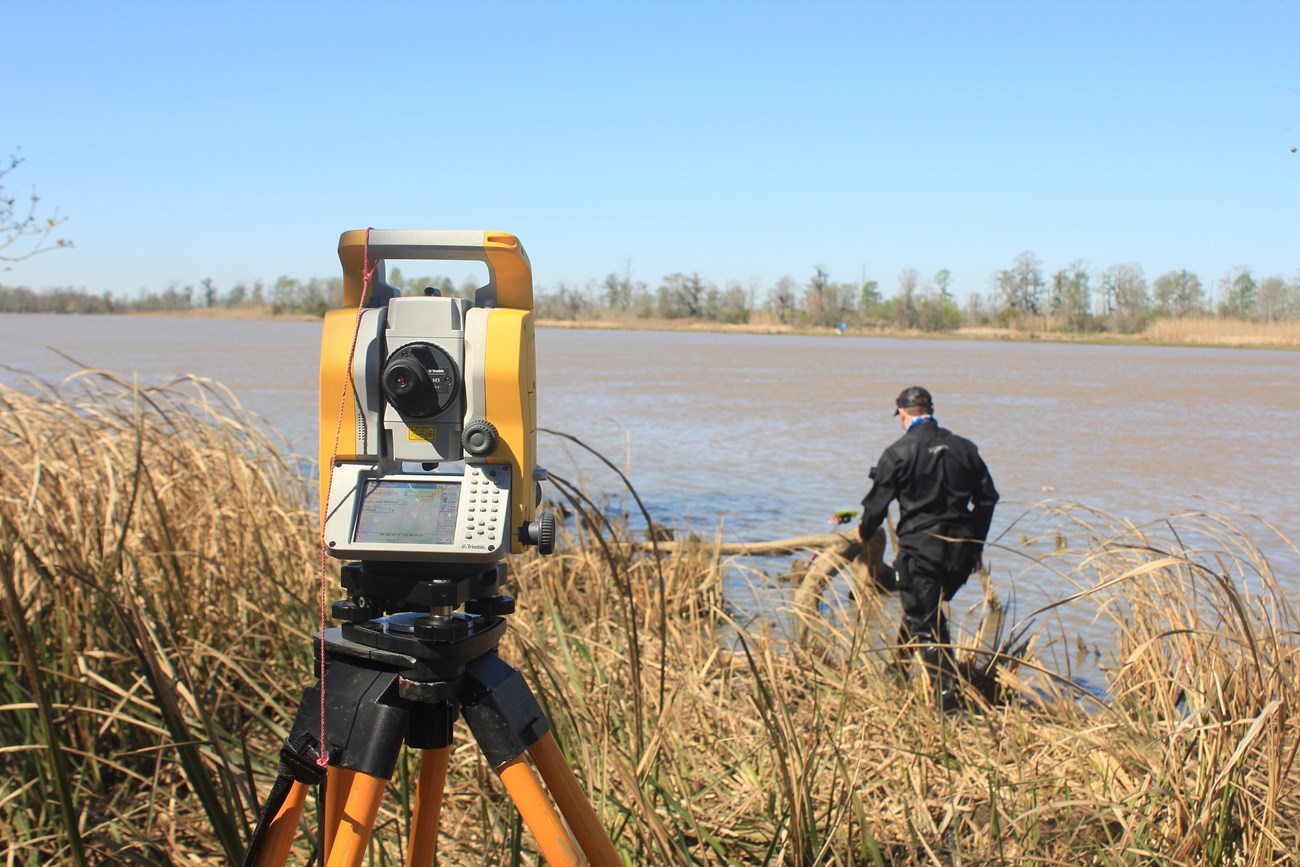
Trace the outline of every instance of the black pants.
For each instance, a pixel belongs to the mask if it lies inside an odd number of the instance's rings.
[[[927,538],[927,544],[912,550],[905,549],[895,561],[899,595],[904,610],[898,643],[929,643],[948,644],[951,639],[941,603],[949,601],[966,582],[973,570],[976,550],[974,544],[946,543]]]

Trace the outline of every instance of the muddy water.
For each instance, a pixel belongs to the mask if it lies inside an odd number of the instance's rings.
[[[922,383],[934,393],[939,422],[977,441],[1003,496],[991,530],[999,548],[988,552],[995,587],[1003,598],[1016,598],[1011,621],[1075,589],[1031,563],[1058,544],[1082,545],[1084,533],[1040,504],[1078,503],[1139,524],[1190,509],[1225,512],[1263,543],[1284,586],[1300,591],[1300,559],[1248,513],[1300,540],[1300,454],[1295,433],[1300,422],[1300,353],[1266,351],[851,338],[562,331],[539,335],[539,415],[625,462],[653,514],[709,528],[722,521],[726,539],[748,540],[826,531],[831,512],[857,506],[868,484],[867,471],[883,448],[900,434],[892,400],[903,386]],[[1056,609],[1043,621],[1077,675],[1100,684],[1097,653],[1111,643],[1106,623],[1094,624],[1095,605],[1083,603]],[[971,588],[956,597],[955,616],[973,630],[979,591]],[[749,607],[765,607],[764,589],[732,586],[732,597],[749,599]],[[1080,637],[1092,652],[1075,654]]]
[[[1292,529],[1300,523],[1300,456],[1295,447],[1300,411],[1300,353],[1017,343],[550,330],[539,337],[539,413],[547,424],[586,435],[608,453],[629,452],[633,478],[673,515],[688,513],[703,521],[722,516],[737,533],[816,531],[830,511],[856,505],[867,485],[866,471],[884,447],[900,434],[892,400],[904,385],[921,384],[932,390],[940,423],[977,441],[1003,496],[994,533],[1016,512],[1046,498],[1087,503],[1135,521],[1223,499]]]
[[[1039,572],[1025,572],[1026,555],[1041,549],[1033,540],[1052,534],[1053,523],[1031,507],[1046,500],[1081,503],[1137,522],[1191,509],[1223,509],[1226,502],[1261,540],[1268,535],[1243,513],[1247,512],[1300,539],[1300,459],[1295,431],[1300,420],[1300,353],[1242,350],[543,329],[537,334],[539,425],[575,434],[626,470],[657,521],[711,532],[720,524],[727,539],[752,540],[825,531],[832,511],[858,506],[874,459],[899,433],[891,400],[905,385],[922,384],[933,392],[940,423],[977,441],[1003,496],[992,530],[1007,550],[990,554],[995,582],[1027,609],[1069,592]],[[0,363],[57,380],[75,367],[44,347],[53,345],[83,362],[154,381],[188,371],[220,380],[309,455],[314,447],[319,328],[318,323],[0,315]],[[613,474],[562,441],[543,435],[539,442],[541,462],[593,491],[618,489]],[[1285,584],[1300,591],[1300,567],[1285,546],[1266,543]],[[1063,627],[1089,635],[1091,611],[1065,612]],[[0,369],[0,380],[12,384],[17,374]]]

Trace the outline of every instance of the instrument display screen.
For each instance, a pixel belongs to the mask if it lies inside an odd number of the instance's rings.
[[[436,545],[450,545],[454,544],[461,488],[459,481],[365,480],[362,486],[353,539],[355,543]]]

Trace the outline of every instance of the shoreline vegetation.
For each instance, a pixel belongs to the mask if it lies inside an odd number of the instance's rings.
[[[570,510],[553,556],[511,558],[508,591],[520,601],[500,654],[526,676],[551,721],[554,733],[626,863],[666,865],[923,865],[1049,864],[1275,865],[1300,852],[1300,619],[1254,537],[1300,552],[1274,531],[1241,517],[1188,511],[1142,527],[1074,505],[1054,509],[1064,528],[1055,555],[1023,558],[1022,583],[1055,576],[1076,588],[1068,597],[1008,624],[1013,606],[986,583],[980,634],[955,640],[966,684],[963,708],[948,716],[936,710],[923,672],[903,681],[891,673],[897,602],[848,573],[854,597],[745,617],[727,605],[723,573],[746,567],[706,541],[670,552],[638,551],[624,523],[595,509],[585,494],[557,478],[547,492]],[[199,377],[144,389],[106,373],[85,371],[56,387],[37,381],[0,389],[0,725],[5,773],[0,780],[0,853],[7,865],[238,862],[312,667],[320,562],[314,487],[228,391]],[[531,864],[537,857],[499,783],[461,728],[453,753],[438,847],[444,864]],[[1100,695],[1079,688],[1041,628],[1063,606],[1084,606],[1112,628],[1113,646],[1096,649],[1108,681]],[[386,795],[369,864],[400,863],[416,768],[407,750]],[[337,563],[327,563],[324,579],[337,599]],[[299,838],[293,863],[307,863],[311,843]],[[1000,548],[988,556],[1016,562],[1017,552]]]
[[[1300,322],[1259,322],[1243,319],[1205,315],[1154,319],[1137,332],[1072,332],[1055,329],[1050,317],[1040,317],[1036,322],[1025,319],[1007,327],[965,326],[943,331],[927,331],[886,326],[831,328],[760,322],[727,323],[704,319],[660,318],[617,316],[572,320],[568,319],[537,318],[538,328],[567,329],[664,331],[701,333],[893,338],[904,339],[1035,342],[1101,345],[1300,350]],[[270,306],[244,306],[166,310],[126,311],[120,314],[99,313],[67,315],[120,315],[248,321],[319,321],[319,315],[295,311],[275,312]]]
[[[908,338],[949,337],[958,339],[1300,349],[1300,270],[1289,279],[1280,274],[1261,276],[1239,264],[1208,284],[1186,269],[1168,271],[1149,281],[1140,263],[1121,263],[1098,269],[1079,259],[1050,273],[1032,251],[1024,251],[1005,269],[989,275],[986,292],[970,292],[959,306],[950,270],[942,269],[927,277],[912,267],[899,272],[895,294],[887,296],[881,283],[863,272],[858,280],[838,281],[821,265],[803,283],[785,275],[766,287],[761,280],[713,282],[696,273],[666,274],[655,286],[633,278],[630,261],[624,271],[579,286],[563,281],[535,287],[533,308],[538,322],[547,326],[776,334],[840,334]],[[0,312],[161,314],[224,318],[318,318],[341,302],[341,277],[298,279],[283,275],[272,282],[242,281],[224,289],[209,279],[125,298],[73,288],[33,289],[0,285]],[[466,274],[458,284],[450,277],[405,275],[394,262],[382,277],[390,288],[407,295],[429,291],[473,299],[483,275]]]
[[[728,324],[704,321],[637,319],[556,320],[539,319],[536,326],[562,329],[651,330],[717,333],[876,337],[903,339],[1005,341],[1107,345],[1137,345],[1267,349],[1300,349],[1300,323],[1261,323],[1206,316],[1180,319],[1157,319],[1137,333],[1083,332],[1077,333],[1053,330],[1048,322],[1040,329],[1024,326],[1011,327],[973,326],[938,332],[886,327],[837,329],[765,324]]]

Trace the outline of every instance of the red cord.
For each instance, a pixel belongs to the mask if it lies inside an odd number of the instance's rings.
[[[344,387],[341,391],[339,409],[335,427],[335,433],[329,466],[320,468],[324,482],[324,508],[329,509],[332,483],[332,469],[337,457],[342,422],[346,408],[348,386],[352,373],[355,350],[361,322],[369,292],[371,276],[368,254],[368,247],[371,228],[367,227],[363,248],[363,285],[345,371]],[[325,744],[326,716],[325,681],[325,632],[327,624],[327,582],[329,557],[322,520],[320,535],[319,602],[319,643],[320,751],[316,763],[322,767],[328,766],[328,756]]]

